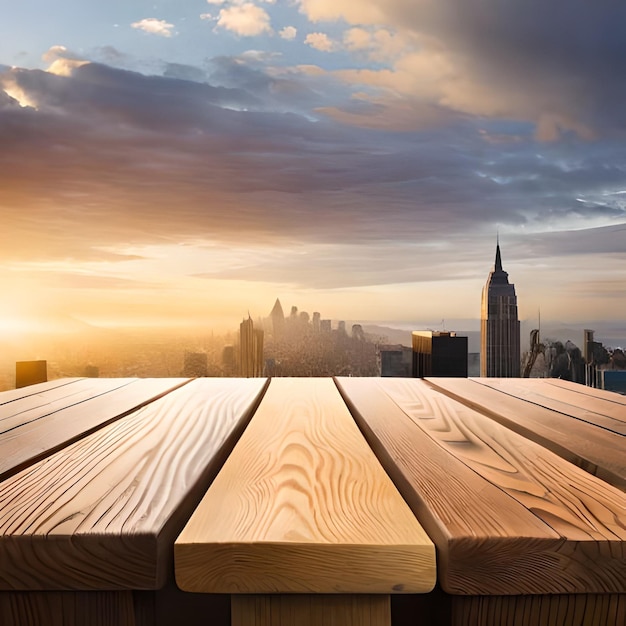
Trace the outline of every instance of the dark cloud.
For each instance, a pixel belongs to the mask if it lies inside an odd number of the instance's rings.
[[[571,131],[579,123],[598,133],[623,132],[626,126],[626,113],[622,104],[626,95],[626,38],[623,33],[626,20],[626,4],[610,0],[516,0],[505,2],[498,0],[432,0],[417,4],[408,0],[385,0],[384,9],[401,29],[413,31],[419,37],[426,34],[454,58],[469,84],[480,85],[494,98],[506,104],[500,114],[527,113],[536,121],[540,116],[554,116],[554,124],[567,131],[567,119],[572,122]]]
[[[206,73],[201,69],[193,66],[177,63],[165,63],[165,67],[163,71],[163,76],[167,78],[172,78],[203,83],[204,82],[208,82]]]
[[[527,237],[517,237],[512,247],[512,254],[524,258],[556,258],[565,256],[592,255],[626,255],[626,223],[619,226],[611,226],[578,230],[570,230],[555,232],[537,233]]]
[[[206,62],[206,70],[211,83],[234,89],[240,89],[253,94],[262,102],[265,109],[282,112],[288,111],[301,113],[305,112],[310,113],[316,108],[328,103],[330,93],[334,97],[349,97],[349,90],[325,74],[323,89],[318,89],[318,80],[314,77],[301,77],[297,72],[285,70],[283,75],[269,75],[261,57],[214,57]]]
[[[276,80],[255,63],[246,68],[243,60],[217,59],[213,67],[223,85],[189,79],[195,70],[170,64],[164,76],[151,76],[94,63],[73,67],[67,76],[34,70],[5,70],[0,79],[29,95],[38,108],[20,107],[7,96],[0,117],[0,181],[6,213],[3,252],[15,258],[92,258],[94,247],[172,239],[219,239],[240,243],[249,241],[335,243],[376,246],[382,242],[434,242],[464,237],[458,244],[471,246],[471,238],[495,232],[496,226],[537,230],[543,220],[597,219],[626,222],[623,205],[602,193],[616,191],[626,164],[626,156],[618,144],[586,143],[575,138],[556,144],[536,144],[528,126],[493,123],[488,118],[449,118],[446,125],[410,132],[361,128],[313,115],[314,98],[306,111],[307,75]],[[361,283],[420,280],[409,253],[395,260],[390,249],[372,265],[371,255],[356,256],[362,271],[346,266],[343,277]],[[489,141],[485,137],[516,136],[515,142]],[[315,273],[302,269],[302,275],[315,284]],[[283,101],[283,110],[269,105],[270,99]],[[320,260],[322,270],[328,270],[333,261]],[[278,272],[277,267],[268,267],[263,276]],[[449,267],[440,275],[457,276]],[[323,98],[332,98],[332,84]]]

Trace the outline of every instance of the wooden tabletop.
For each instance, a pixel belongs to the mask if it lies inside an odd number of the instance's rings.
[[[563,458],[622,490],[626,490],[625,433],[626,423],[617,419],[621,412],[626,420],[626,405],[617,402],[609,403],[602,399],[596,403],[592,397],[573,390],[567,390],[543,380],[521,379],[471,379],[433,378],[427,380],[431,386],[469,407],[473,408],[521,435],[551,450]],[[562,400],[558,401],[550,397],[553,392],[560,393]],[[591,411],[583,408],[584,404],[596,410]]]
[[[541,379],[478,379],[471,379],[483,385],[514,397],[523,399],[538,406],[547,408],[579,421],[593,425],[626,437],[626,405],[619,394],[614,394],[618,400],[611,400],[590,396],[570,388],[552,384]]]
[[[38,460],[45,457],[81,438],[151,402],[189,381],[189,379],[114,379],[69,379],[34,385],[0,394],[0,481]]]
[[[561,439],[556,453],[533,439],[549,440],[550,433],[538,423],[547,416],[544,406],[536,419],[538,406],[525,398],[513,404],[500,393],[473,393],[485,384],[509,388],[508,382],[454,380],[376,379],[339,378],[337,384],[371,446],[438,548],[438,579],[444,590],[453,594],[525,594],[622,593],[626,590],[626,493],[559,456]],[[606,465],[614,477],[624,478],[625,448],[623,436],[594,422],[607,423],[598,412],[589,422],[564,413],[548,422],[549,428],[579,435],[568,455],[588,453],[577,448],[585,437],[592,441],[609,432],[615,451]],[[511,381],[510,389],[522,390],[524,380]],[[594,463],[603,464],[599,451],[594,449]]]
[[[626,397],[555,380],[341,378],[337,379],[203,379],[67,379],[0,393],[0,590],[119,590],[160,588],[173,566],[174,550],[180,585],[192,591],[358,593],[426,592],[437,579],[447,593],[463,595],[626,593]]]
[[[180,380],[133,381],[121,387],[115,382],[103,380],[91,387],[92,391],[108,387],[125,390],[137,385],[141,388],[140,396],[124,397],[123,403],[106,393],[71,407],[72,420],[56,419],[65,412],[53,413],[44,406],[42,418],[15,429],[21,432],[34,423],[47,432],[51,452],[0,482],[0,590],[64,589],[80,590],[157,589],[165,582],[173,557],[173,542],[248,421],[267,382],[263,379],[196,379],[180,387]],[[60,393],[82,384],[76,382],[50,389],[51,403],[55,404]],[[33,435],[21,435],[28,449]],[[102,420],[100,427],[92,431],[94,419]],[[139,404],[142,408],[129,412],[130,407]],[[156,392],[170,391],[154,399]],[[62,437],[70,438],[60,448]],[[7,434],[0,435],[0,447]],[[74,440],[80,430],[84,435]]]
[[[272,379],[270,386],[251,422],[175,544],[176,581],[182,589],[198,592],[258,593],[416,593],[430,591],[435,583],[435,548],[362,437],[331,379],[277,379]]]

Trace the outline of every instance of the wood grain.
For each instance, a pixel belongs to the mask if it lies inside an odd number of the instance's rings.
[[[0,404],[0,435],[37,420],[41,419],[48,415],[111,391],[128,385],[137,380],[132,378],[124,379],[84,379],[78,380],[71,384],[62,385],[44,392]],[[1,401],[4,394],[0,394]]]
[[[451,626],[624,626],[626,622],[626,594],[578,594],[573,595],[511,596],[494,596],[456,597],[452,598],[452,617]]]
[[[173,541],[246,424],[265,385],[266,380],[206,379],[195,380],[131,414],[102,428],[4,481],[0,486],[0,589],[97,589],[102,590],[159,588],[164,584],[173,558]]]
[[[38,460],[50,455],[73,442],[147,404],[189,381],[185,378],[173,379],[85,379],[7,404],[0,407],[0,481],[12,475]]]
[[[312,595],[282,594],[277,595],[232,595],[231,626],[391,626],[390,595],[334,595],[318,594]]]
[[[624,592],[626,588],[626,494],[581,470],[544,448],[511,431],[492,420],[430,388],[424,381],[409,379],[372,379],[340,378],[338,384],[373,449],[438,547],[438,578],[445,592],[456,594],[497,594],[594,593]]]
[[[626,407],[626,396],[615,392],[599,389],[560,379],[554,379],[545,379],[549,385],[568,390],[578,394],[587,396],[593,398],[603,400]],[[621,419],[626,419],[625,415],[621,414]]]
[[[36,384],[16,389],[2,391],[0,394],[0,406],[26,398],[33,396],[37,396],[43,393],[49,393],[51,390],[71,384],[84,379],[82,378],[64,378]]]
[[[543,383],[544,379],[508,379],[474,378],[476,382],[531,403],[560,412],[582,422],[589,423],[616,433],[622,436],[626,436],[626,406],[599,398],[595,399],[549,384]]]
[[[0,625],[9,626],[135,626],[135,621],[132,594],[130,591],[111,592],[103,591],[79,592],[38,592],[0,592]]]
[[[478,384],[477,380],[453,378],[431,378],[426,380],[434,388],[471,408],[475,409],[523,436],[536,442],[549,449],[568,461],[622,490],[626,490],[626,439],[622,436],[584,421],[576,420],[561,412],[545,408],[487,386]]]
[[[353,593],[428,592],[435,583],[434,547],[369,449],[330,379],[295,379],[275,378],[272,382],[252,421],[175,544],[176,583],[186,591],[236,593]]]

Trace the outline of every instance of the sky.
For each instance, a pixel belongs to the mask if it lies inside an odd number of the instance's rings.
[[[612,0],[178,0],[148,1],[23,0],[3,6],[0,32],[0,328],[10,331],[42,317],[101,325],[199,324],[217,328],[232,326],[248,315],[267,316],[278,296],[287,312],[292,305],[335,319],[405,321],[480,317],[480,292],[493,265],[498,236],[505,270],[517,289],[520,317],[572,321],[625,319],[626,303],[626,4]]]

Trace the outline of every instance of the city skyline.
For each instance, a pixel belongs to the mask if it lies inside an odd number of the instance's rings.
[[[502,3],[471,0],[332,0],[211,0],[86,4],[77,0],[61,0],[47,20],[31,19],[47,10],[43,0],[27,0],[5,10],[0,28],[0,208],[0,333],[11,333],[45,321],[52,327],[74,319],[97,325],[207,324],[219,329],[232,328],[252,306],[252,317],[265,314],[277,297],[333,319],[397,321],[480,318],[480,293],[491,263],[497,231],[506,250],[507,271],[515,278],[521,320],[535,318],[577,323],[624,319],[626,291],[625,113],[615,103],[623,101],[626,46],[618,26],[626,20],[626,7],[561,0]]]

